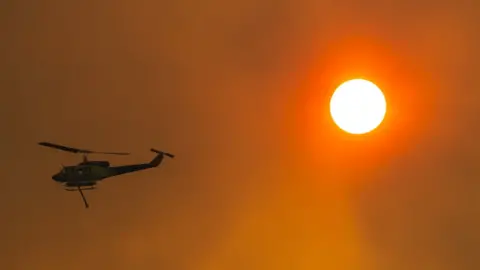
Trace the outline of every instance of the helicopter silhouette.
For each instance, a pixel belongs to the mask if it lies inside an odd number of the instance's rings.
[[[77,154],[83,154],[83,160],[76,165],[66,166],[62,166],[61,170],[51,177],[54,181],[62,184],[66,191],[78,191],[82,198],[86,208],[90,208],[83,192],[85,190],[95,190],[97,183],[107,178],[152,168],[159,166],[165,157],[174,158],[172,154],[154,149],[149,149],[153,152],[157,154],[150,162],[146,163],[115,166],[111,166],[110,161],[94,161],[88,160],[87,155],[92,154],[123,155],[129,155],[129,153],[113,152],[101,152],[75,148],[47,142],[38,142],[39,145]]]

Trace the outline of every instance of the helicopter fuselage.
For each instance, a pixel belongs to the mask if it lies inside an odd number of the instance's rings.
[[[89,186],[94,186],[97,182],[102,180],[105,178],[115,175],[115,170],[112,170],[108,161],[91,161],[87,162],[83,162],[75,166],[67,166],[63,168],[60,172],[52,176],[52,179],[57,182],[61,183],[68,187]]]
[[[173,157],[173,155],[153,149],[151,150],[157,153],[157,156],[148,163],[114,166],[110,166],[109,161],[84,161],[75,166],[64,166],[61,171],[51,177],[56,182],[62,183],[66,187],[91,187],[95,186],[97,182],[106,178],[125,174],[147,169],[157,167],[163,159],[164,155],[171,157]]]

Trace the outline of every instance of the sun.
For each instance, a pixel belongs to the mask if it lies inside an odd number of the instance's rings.
[[[343,83],[336,89],[330,100],[330,112],[333,120],[340,129],[352,134],[364,134],[372,131],[381,124],[385,116],[387,107],[385,97],[381,90],[372,82],[362,79],[354,79]]]

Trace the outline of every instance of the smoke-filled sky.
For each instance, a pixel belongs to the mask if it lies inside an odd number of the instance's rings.
[[[298,0],[252,1],[187,0],[169,1],[54,1],[8,0],[0,2],[1,59],[0,63],[1,179],[0,268],[9,270],[142,269],[207,270],[240,269],[441,270],[480,269],[480,166],[479,90],[480,5],[474,1],[338,1]],[[150,146],[177,154],[175,160],[166,160],[159,168],[105,180],[96,191],[85,192],[92,208],[84,210],[79,194],[66,192],[49,178],[62,166],[77,163],[81,157],[36,146],[40,140],[103,151],[132,151],[129,157],[103,157],[118,165],[151,160]],[[358,138],[341,134],[328,117],[328,98],[339,83],[357,77],[369,78],[385,91],[389,108],[384,124],[372,134]]]

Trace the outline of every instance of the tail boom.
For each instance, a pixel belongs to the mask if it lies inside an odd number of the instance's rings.
[[[112,176],[124,174],[142,170],[153,168],[159,166],[165,156],[172,158],[175,156],[172,154],[157,150],[152,148],[151,151],[157,153],[157,154],[149,163],[137,164],[128,165],[111,167],[110,168],[112,171]]]

